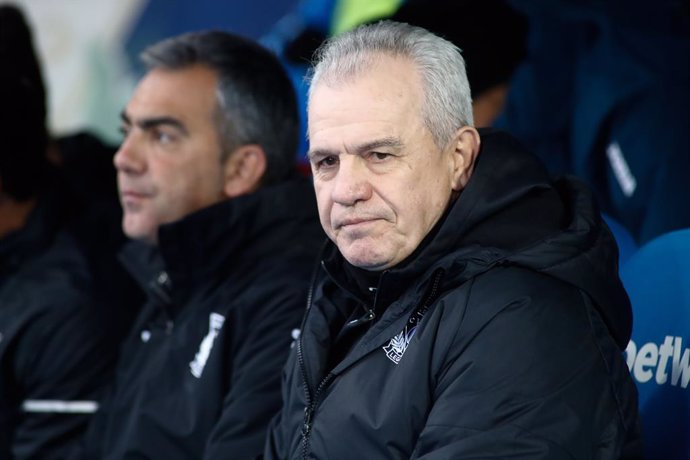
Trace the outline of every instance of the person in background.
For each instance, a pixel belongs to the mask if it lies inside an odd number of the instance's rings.
[[[49,136],[46,126],[45,89],[30,30],[20,9],[3,4],[0,8],[0,61],[6,63],[0,76],[1,147],[0,152],[0,459],[63,459],[79,440],[113,376],[119,346],[132,316],[127,309],[112,309],[97,277],[104,275],[111,281],[117,274],[96,271],[94,264],[106,271],[106,235],[94,232],[87,204],[74,194],[63,170],[48,162]],[[116,268],[114,254],[110,268]]]
[[[512,5],[527,17],[529,26],[527,55],[512,77],[504,109],[493,126],[510,132],[545,162],[553,174],[569,173],[578,176],[591,186],[603,212],[630,232],[639,245],[669,231],[690,227],[690,192],[686,185],[690,169],[690,59],[683,58],[690,55],[690,3],[686,1],[662,0],[651,9],[646,1],[512,1]]]
[[[489,127],[502,110],[508,93],[512,73],[524,58],[526,49],[527,25],[525,17],[513,8],[504,0],[490,0],[479,2],[464,0],[406,0],[389,19],[421,27],[455,44],[461,51],[466,64],[467,77],[470,85],[474,123],[478,127]],[[463,27],[457,27],[454,14],[460,7],[467,22]]]
[[[631,305],[618,277],[614,238],[602,221],[588,188],[574,179],[551,179],[543,165],[506,133],[474,129],[470,91],[462,57],[455,45],[421,28],[387,20],[334,37],[318,52],[310,87],[308,108],[309,154],[321,223],[331,242],[323,251],[299,337],[285,368],[282,409],[272,422],[264,454],[266,459],[439,458],[613,459],[641,456],[637,394],[622,354],[631,334]]]
[[[123,213],[122,228],[131,241],[122,254],[124,263],[146,291],[148,298],[124,347],[113,392],[97,416],[76,458],[111,459],[179,459],[254,458],[262,453],[267,425],[280,405],[280,375],[303,312],[311,267],[324,237],[320,227],[310,180],[296,174],[297,114],[294,90],[277,57],[252,41],[221,31],[201,31],[168,38],[147,48],[141,56],[148,69],[122,113],[123,141],[114,158]]]

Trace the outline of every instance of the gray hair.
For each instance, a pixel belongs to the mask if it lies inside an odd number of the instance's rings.
[[[459,48],[452,43],[422,28],[388,20],[362,26],[328,40],[316,52],[309,91],[309,101],[312,96],[314,87],[322,82],[333,86],[355,78],[369,68],[381,54],[409,59],[416,65],[423,83],[424,99],[422,109],[422,117],[437,146],[444,149],[458,128],[473,125],[472,100],[464,61]]]
[[[256,43],[236,35],[219,31],[204,31],[184,34],[161,41],[144,50],[140,58],[148,69],[162,68],[172,70],[182,69],[195,65],[204,65],[217,73],[218,85],[216,90],[217,108],[215,119],[222,147],[221,160],[225,160],[230,152],[243,145],[259,144],[266,153],[267,167],[261,183],[266,184],[277,182],[291,175],[295,168],[299,129],[299,121],[295,91],[285,70],[276,56]]]

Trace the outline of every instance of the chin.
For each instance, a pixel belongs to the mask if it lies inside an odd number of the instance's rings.
[[[363,269],[371,271],[379,271],[388,268],[388,264],[386,260],[382,260],[378,258],[371,257],[371,254],[366,255],[360,254],[356,254],[348,255],[342,254],[348,262],[354,266]]]
[[[368,240],[368,241],[357,240],[349,244],[339,246],[340,251],[344,258],[351,264],[359,268],[371,271],[378,271],[386,269],[392,266],[392,255],[381,251],[386,248],[381,246],[386,246],[384,242]]]
[[[148,228],[145,229],[135,225],[130,225],[125,221],[123,224],[123,232],[127,237],[131,239],[138,240],[151,243],[155,243],[155,238],[149,230]]]

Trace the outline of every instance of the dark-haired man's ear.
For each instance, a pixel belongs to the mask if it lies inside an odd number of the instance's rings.
[[[265,152],[261,146],[254,144],[247,144],[239,147],[229,155],[224,165],[225,179],[224,192],[227,197],[231,198],[250,193],[256,190],[259,186],[266,170],[267,162]]]
[[[455,149],[453,153],[454,165],[452,185],[452,189],[457,193],[464,188],[469,180],[473,171],[476,159],[480,149],[481,142],[479,132],[473,127],[465,126],[456,131],[455,144]]]

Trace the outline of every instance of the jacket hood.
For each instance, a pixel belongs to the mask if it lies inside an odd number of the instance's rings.
[[[629,300],[618,275],[618,250],[611,232],[603,222],[591,192],[584,184],[573,178],[550,179],[543,165],[508,135],[497,131],[481,130],[482,146],[474,173],[467,186],[451,210],[426,254],[420,254],[420,263],[425,264],[428,258],[438,257],[442,248],[454,247],[466,249],[470,252],[462,257],[474,258],[477,271],[483,266],[504,265],[516,265],[543,273],[571,284],[585,292],[592,298],[613,336],[621,348],[625,348],[629,340],[632,326],[632,314]]]
[[[482,144],[475,169],[468,184],[440,222],[415,252],[399,265],[383,273],[382,284],[404,286],[417,279],[428,279],[441,268],[444,272],[443,285],[456,285],[499,265],[519,266],[551,276],[579,288],[591,297],[619,346],[624,349],[630,338],[632,319],[630,303],[618,275],[618,252],[612,235],[602,220],[591,193],[586,186],[573,178],[551,179],[542,163],[507,134],[492,130],[480,130]],[[343,258],[332,254],[326,262],[329,272],[334,273],[335,260]]]

